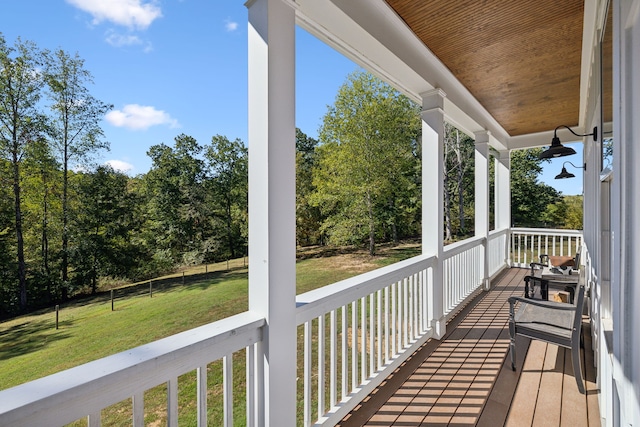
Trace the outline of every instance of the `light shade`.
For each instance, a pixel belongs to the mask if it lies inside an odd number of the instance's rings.
[[[580,137],[589,136],[593,136],[595,142],[597,139],[598,134],[597,130],[597,126],[593,128],[593,132],[589,134],[578,134],[569,127],[565,125],[559,125],[554,131],[554,136],[550,147],[539,155],[539,159],[547,159],[571,155],[576,154],[576,151],[570,147],[566,147],[561,144],[560,140],[557,136],[557,130],[563,127],[567,129],[573,134]]]
[[[566,167],[562,167],[562,169],[561,173],[555,176],[555,179],[561,179],[570,178],[574,178],[575,176],[574,174],[570,173],[566,170]]]
[[[565,166],[567,164],[569,164],[575,168],[584,169],[582,170],[586,171],[586,163],[582,166],[577,166],[573,164],[573,163],[569,161],[565,161],[562,166],[562,168],[561,173],[555,176],[555,179],[573,178],[576,176],[573,174],[568,172]]]
[[[546,159],[559,157],[571,155],[576,154],[576,152],[573,148],[562,145],[559,138],[554,135],[551,146],[546,150],[539,155],[539,159]]]

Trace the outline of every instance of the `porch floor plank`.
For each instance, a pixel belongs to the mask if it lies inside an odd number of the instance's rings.
[[[558,366],[560,362],[564,363],[564,358],[561,354],[565,350],[556,346],[544,346],[547,347],[544,361],[543,370],[549,373],[541,377],[540,390],[544,392],[539,395],[534,414],[533,426],[538,426],[543,427],[553,425],[560,425],[560,416],[562,400],[563,369]]]
[[[592,339],[590,333],[585,333],[584,338],[585,358],[584,358],[586,370],[585,376],[586,380],[587,398],[587,414],[589,427],[599,427],[601,424],[601,419],[599,409],[599,397],[596,385],[596,380],[595,369],[588,369],[594,366],[594,352],[587,349],[592,349]],[[586,327],[589,332],[590,330],[590,325],[587,323]]]
[[[564,349],[519,337],[516,341],[516,372],[512,372],[509,354],[508,313],[508,296],[522,294],[524,277],[529,269],[512,268],[505,271],[493,282],[491,291],[482,294],[461,310],[447,325],[447,332],[442,340],[430,340],[419,349],[379,387],[337,425],[341,427],[382,426],[544,426],[580,425],[599,426],[598,398],[587,318],[583,323],[586,350],[583,354],[583,370],[586,378],[587,396],[580,394],[575,383],[569,352]]]

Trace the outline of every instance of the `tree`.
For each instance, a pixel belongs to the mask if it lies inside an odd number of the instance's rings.
[[[537,158],[542,148],[523,150],[515,150],[511,152],[511,191],[512,225],[516,227],[544,227],[547,223],[544,216],[547,206],[559,200],[560,195],[554,188],[539,181],[538,177],[542,170],[542,162],[547,160]]]
[[[15,285],[17,277],[16,259],[13,255],[15,252],[15,234],[13,228],[15,224],[12,189],[10,176],[11,166],[10,162],[6,159],[0,157],[0,319],[6,314],[12,314],[18,311],[17,308],[19,304],[19,296],[16,292]]]
[[[546,208],[542,215],[542,219],[547,226],[553,228],[563,228],[564,223],[567,213],[567,205],[562,197],[556,201],[546,206]]]
[[[310,203],[310,198],[315,189],[313,182],[313,171],[317,164],[317,159],[316,148],[318,144],[317,140],[309,137],[304,133],[300,129],[296,128],[296,239],[298,244],[302,246],[321,243],[321,237],[320,231],[322,219],[322,215],[319,207]]]
[[[4,39],[0,33],[0,150],[3,159],[7,159],[11,166],[11,185],[13,190],[17,264],[18,271],[19,303],[21,310],[25,310],[27,306],[27,275],[24,248],[22,200],[21,189],[21,173],[20,168],[28,143],[40,139],[44,126],[44,119],[38,108],[43,84],[42,76],[39,71],[41,64],[41,54],[33,42],[23,42],[18,38],[14,48],[8,47]]]
[[[207,187],[212,198],[212,206],[213,216],[220,225],[214,223],[210,241],[217,241],[220,235],[225,236],[227,256],[234,258],[239,255],[241,247],[244,254],[246,244],[248,211],[248,151],[240,139],[229,141],[225,136],[217,135],[212,138],[211,145],[206,148],[204,156],[207,162]]]
[[[414,181],[417,137],[420,131],[418,107],[403,95],[368,73],[358,72],[349,76],[338,92],[335,102],[324,117],[320,132],[319,159],[313,181],[316,188],[312,201],[327,217],[322,228],[335,243],[352,243],[367,239],[370,255],[375,253],[376,235],[382,235],[386,229],[394,234],[401,215],[399,211],[412,203],[407,193]]]
[[[28,214],[26,218],[25,247],[31,254],[33,268],[32,287],[40,285],[45,287],[47,297],[50,301],[57,292],[54,285],[57,281],[57,274],[52,267],[53,255],[59,252],[60,244],[60,190],[61,184],[59,164],[51,152],[51,148],[46,140],[40,139],[31,142],[27,147],[25,156],[22,181],[24,190],[24,205]]]
[[[63,287],[68,282],[69,260],[68,248],[69,244],[69,166],[87,161],[93,153],[101,149],[108,149],[109,143],[103,140],[104,135],[99,123],[106,113],[114,107],[93,97],[86,86],[93,82],[91,73],[84,68],[84,61],[77,54],[73,57],[61,49],[53,52],[45,52],[46,63],[45,76],[49,90],[48,94],[51,101],[51,134],[54,145],[57,149],[63,171],[62,206],[62,229],[61,268]]]
[[[152,159],[152,167],[145,179],[149,199],[148,208],[151,223],[148,239],[154,240],[155,256],[164,259],[168,256],[172,262],[178,262],[180,255],[185,263],[201,263],[203,256],[203,249],[201,243],[205,240],[204,236],[208,231],[204,225],[209,221],[204,187],[205,171],[204,161],[200,157],[204,148],[192,137],[182,134],[175,137],[175,148],[162,144],[152,146],[147,153]]]
[[[582,230],[583,228],[583,195],[575,195],[573,196],[564,196],[563,199],[567,206],[566,214],[565,218],[564,225],[567,229]]]
[[[95,172],[79,174],[78,193],[79,201],[83,208],[78,213],[73,221],[74,241],[70,251],[73,255],[75,287],[80,287],[88,281],[93,294],[97,291],[97,278],[110,275],[119,276],[127,276],[140,259],[136,249],[130,240],[130,236],[139,226],[138,221],[134,216],[136,202],[127,188],[128,178],[125,174],[114,171],[111,166],[98,166]]]
[[[465,218],[467,208],[473,211],[474,190],[475,182],[473,173],[474,169],[474,160],[475,147],[473,139],[461,132],[449,123],[445,123],[444,150],[444,172],[443,176],[444,198],[445,207],[444,212],[445,233],[444,240],[449,241],[453,240],[454,236],[463,236],[468,234]],[[457,220],[454,225],[454,217],[452,213],[453,209],[457,210],[456,214]]]

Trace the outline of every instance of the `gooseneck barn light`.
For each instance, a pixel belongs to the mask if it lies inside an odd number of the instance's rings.
[[[593,133],[580,135],[576,133],[569,127],[565,125],[559,125],[554,131],[554,136],[550,147],[539,155],[539,159],[547,159],[571,155],[576,154],[576,152],[573,148],[564,146],[561,144],[560,140],[557,136],[557,130],[563,127],[567,129],[572,133],[577,136],[581,137],[588,136],[593,136],[595,142],[597,139],[597,127],[593,127]]]
[[[586,164],[583,165],[585,166],[575,166],[572,162],[568,161],[564,161],[561,173],[555,176],[555,179],[560,179],[571,178],[575,177],[575,175],[567,171],[565,166],[567,163],[574,167],[574,168],[578,168],[586,170]]]

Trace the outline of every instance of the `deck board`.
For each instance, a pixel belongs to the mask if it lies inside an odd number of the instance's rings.
[[[556,346],[546,346],[546,351],[543,366],[543,371],[548,373],[541,377],[540,388],[543,392],[539,394],[534,413],[533,426],[538,427],[544,427],[554,425],[560,425],[560,415],[562,402],[563,370],[564,357],[558,354],[566,351]]]
[[[467,426],[576,425],[600,426],[598,399],[590,340],[586,335],[583,365],[588,392],[586,396],[579,393],[573,375],[569,351],[558,347],[520,337],[516,341],[517,371],[512,372],[509,354],[508,315],[508,296],[521,295],[523,279],[528,270],[512,268],[506,271],[495,281],[490,292],[483,293],[464,308],[447,324],[447,332],[442,340],[430,340],[419,349],[379,387],[337,425],[343,427],[366,426]],[[588,329],[587,318],[583,324]]]
[[[587,395],[587,415],[589,427],[601,426],[601,419],[599,409],[599,397],[596,382],[594,356],[593,351],[584,351],[584,361]],[[585,327],[589,333],[584,333],[584,349],[592,349],[592,341],[590,331],[590,325],[586,322]]]

